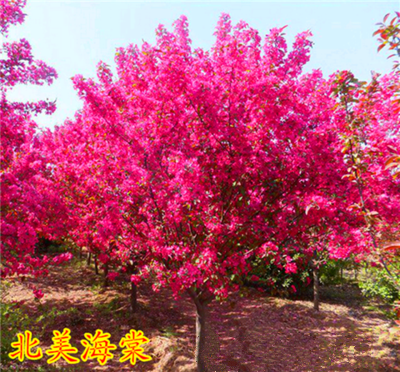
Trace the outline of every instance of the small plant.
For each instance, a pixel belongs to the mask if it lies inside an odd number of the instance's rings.
[[[64,318],[66,323],[70,326],[75,326],[82,323],[84,319],[83,318],[81,312],[76,308],[72,307],[64,310],[60,310],[55,307],[50,308],[40,304],[38,308],[41,312],[42,316],[41,314],[35,321],[36,325],[40,324],[40,328],[39,335],[42,335],[53,326],[56,322],[63,318]]]
[[[163,336],[168,338],[172,338],[178,336],[178,335],[174,330],[172,327],[168,326],[160,330]]]
[[[121,305],[121,299],[118,297],[114,298],[109,302],[103,303],[96,303],[93,307],[103,315],[109,315],[115,312]]]
[[[99,283],[94,283],[92,284],[90,289],[93,294],[98,294],[103,290],[103,286]]]

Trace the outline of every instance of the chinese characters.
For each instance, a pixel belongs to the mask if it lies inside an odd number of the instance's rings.
[[[111,335],[98,329],[96,330],[94,335],[89,333],[84,334],[85,339],[80,342],[85,348],[79,360],[74,354],[78,354],[78,349],[70,344],[70,329],[64,328],[62,332],[57,330],[53,331],[54,336],[52,339],[53,343],[48,351],[44,352],[50,357],[47,361],[48,364],[56,363],[61,358],[69,364],[75,364],[80,362],[81,360],[85,362],[89,359],[96,359],[100,365],[105,365],[107,361],[114,358],[114,354],[110,352],[116,350],[117,346],[111,343],[110,339]],[[138,360],[144,362],[151,361],[152,357],[144,353],[144,349],[140,346],[150,341],[144,335],[142,331],[131,330],[125,336],[121,338],[119,345],[122,349],[122,355],[119,360],[121,363],[129,360],[131,365],[135,365]],[[11,344],[16,350],[8,354],[11,359],[17,359],[22,363],[25,359],[36,360],[43,358],[43,353],[42,348],[38,346],[40,342],[37,338],[33,338],[31,331],[26,331],[23,333],[18,333],[17,336],[18,341]]]

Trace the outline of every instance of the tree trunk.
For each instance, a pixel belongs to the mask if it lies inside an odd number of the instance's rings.
[[[130,283],[130,304],[132,313],[135,313],[137,310],[137,285],[133,282],[131,281],[131,277],[129,277]],[[134,264],[130,263],[128,265],[128,272],[132,275],[136,273],[136,268]]]
[[[206,366],[205,362],[206,354],[205,348],[206,342],[206,326],[207,306],[199,302],[201,301],[196,301],[196,350],[195,359],[196,357],[197,371],[200,372],[206,372]]]
[[[99,275],[98,264],[97,256],[94,256],[95,272],[96,275]]]
[[[89,252],[87,258],[87,266],[90,266],[91,260],[91,252]]]
[[[313,266],[313,286],[314,304],[314,309],[317,311],[319,311],[319,283],[318,270],[316,266],[314,264]]]

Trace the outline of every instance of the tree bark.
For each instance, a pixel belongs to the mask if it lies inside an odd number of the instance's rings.
[[[96,275],[99,275],[98,264],[97,256],[94,256],[95,272]]]
[[[207,306],[198,301],[194,304],[196,304],[196,352],[195,356],[197,367],[197,372],[206,372],[206,365],[205,361],[206,355],[205,347],[206,343],[206,332],[205,330],[206,326]]]
[[[87,266],[90,266],[91,260],[91,252],[88,252],[87,261]]]
[[[130,300],[131,312],[134,313],[137,311],[137,286],[135,283],[131,281],[131,277],[129,277],[130,285]],[[133,264],[131,260],[127,266],[128,272],[131,276],[137,272],[135,264]]]
[[[187,292],[193,301],[196,307],[196,347],[195,358],[197,366],[197,372],[207,372],[215,369],[209,365],[212,357],[209,353],[210,351],[209,343],[210,339],[210,334],[208,326],[208,304],[210,304],[214,298],[214,295],[208,292],[200,291],[192,288],[187,290]]]
[[[319,301],[320,303],[319,296],[319,283],[318,270],[316,266],[314,264],[313,267],[313,286],[314,304],[314,309],[317,311],[319,311]]]

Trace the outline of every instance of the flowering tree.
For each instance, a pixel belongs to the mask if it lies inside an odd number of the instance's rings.
[[[382,23],[379,23],[379,28],[375,31],[373,35],[377,35],[379,43],[378,51],[388,47],[388,49],[396,53],[391,54],[388,58],[399,57],[400,55],[400,13],[396,11],[394,17],[388,22],[390,13],[385,16]],[[400,155],[397,153],[396,155],[395,149],[390,149],[392,150],[392,154],[386,161],[385,165],[387,169],[392,168],[393,170],[393,176],[397,178],[400,173]],[[399,61],[394,61],[393,70],[400,74],[399,69],[400,65]],[[399,103],[398,108],[398,112],[400,112],[400,99],[399,96],[397,102]]]
[[[68,236],[78,247],[86,247],[89,253],[95,255],[95,263],[99,260],[103,266],[105,274],[105,283],[110,279],[114,279],[122,272],[129,270],[132,274],[134,270],[133,262],[139,259],[140,255],[133,257],[131,250],[125,247],[126,239],[122,237],[130,228],[126,221],[132,224],[132,220],[128,219],[122,212],[124,198],[119,189],[119,184],[124,181],[126,175],[110,151],[106,137],[99,138],[99,132],[95,131],[85,123],[81,115],[77,114],[76,120],[72,122],[67,122],[53,133],[48,131],[42,136],[42,140],[45,145],[45,152],[51,163],[52,171],[50,177],[58,194],[63,196],[63,202],[68,211]],[[136,307],[136,295],[132,293],[132,309]],[[132,281],[132,291],[135,292],[136,286]]]
[[[384,17],[383,22],[378,24],[379,26],[378,30],[373,34],[378,36],[378,40],[380,44],[377,51],[380,51],[386,47],[390,50],[396,52],[387,58],[400,57],[400,13],[396,11],[394,17],[388,22],[390,14],[388,14]],[[390,170],[394,179],[398,178],[400,174],[400,152],[395,148],[389,147],[390,155],[386,160],[385,165],[385,169]],[[398,235],[388,237],[388,241],[384,248],[384,252],[389,255],[389,260],[392,259],[396,260],[399,257],[400,241],[393,240],[400,237]],[[396,113],[400,114],[400,100],[399,93],[400,89],[397,89],[395,100],[395,104],[397,101]],[[399,80],[400,68],[399,70],[400,65],[398,60],[394,62],[393,70]],[[400,319],[400,313],[398,310],[398,316]],[[400,272],[396,272],[399,276]]]
[[[1,204],[2,208],[1,219],[2,241],[1,270],[2,276],[17,274],[23,275],[33,272],[36,276],[44,272],[44,265],[50,261],[46,256],[41,258],[34,254],[38,235],[53,237],[63,228],[58,221],[59,214],[63,210],[58,197],[53,191],[52,186],[46,178],[46,164],[40,150],[40,144],[35,134],[36,126],[31,116],[41,112],[51,114],[55,108],[54,103],[44,101],[23,103],[19,102],[10,102],[7,98],[7,92],[17,84],[51,84],[57,75],[55,70],[41,61],[34,60],[27,40],[23,39],[17,42],[4,42],[0,51],[0,96],[1,152]],[[15,1],[1,0],[0,5],[0,29],[2,36],[7,37],[9,26],[24,22],[24,15],[22,9],[26,2],[22,0]],[[54,264],[69,258],[69,255],[54,257]]]
[[[118,265],[134,264],[137,271],[130,279],[136,284],[150,275],[154,280],[154,290],[168,285],[176,296],[187,291],[197,309],[197,346],[196,357],[200,372],[206,369],[205,345],[207,306],[213,299],[227,298],[230,289],[237,289],[238,279],[250,269],[249,261],[256,256],[275,259],[294,271],[295,267],[290,255],[305,248],[299,241],[322,218],[336,220],[332,215],[336,202],[330,190],[332,179],[317,177],[323,172],[331,174],[335,171],[326,164],[342,164],[332,149],[333,135],[328,130],[332,125],[331,113],[334,102],[329,96],[330,91],[319,70],[302,75],[302,67],[308,61],[311,44],[308,32],[297,35],[292,51],[288,52],[282,29],[273,29],[263,43],[257,32],[242,21],[233,27],[228,16],[223,14],[215,32],[216,42],[210,51],[192,50],[186,18],[182,17],[174,23],[175,31],[170,33],[161,25],[157,30],[157,43],[117,49],[117,78],[103,62],[98,65],[98,82],[77,75],[73,81],[85,105],[74,119],[47,137],[52,156],[52,175],[65,194],[75,226],[76,238],[86,245],[89,238],[105,251],[112,239],[114,245],[105,254],[117,258]],[[315,244],[306,245],[312,252]]]
[[[389,21],[390,12],[384,18],[382,23],[378,23],[379,28],[374,32],[373,36],[378,36],[378,40],[380,44],[377,51],[379,51],[387,47],[391,51],[396,52],[392,54],[387,58],[400,57],[400,51],[399,47],[400,41],[400,12],[395,12],[393,18]],[[400,67],[399,61],[394,61],[393,69],[395,70]]]
[[[348,179],[350,187],[358,191],[358,200],[351,207],[359,215],[363,217],[365,222],[358,230],[360,244],[370,246],[371,255],[369,259],[380,262],[390,276],[394,279],[382,252],[382,246],[388,239],[399,234],[400,218],[398,211],[400,207],[399,181],[393,178],[389,169],[385,169],[385,161],[392,151],[400,153],[400,139],[399,102],[397,96],[400,86],[399,74],[395,71],[389,74],[381,76],[374,74],[371,83],[360,82],[349,71],[342,71],[335,76],[332,83],[334,93],[338,95],[340,102],[338,117],[338,132],[342,140],[343,147],[344,161],[348,168],[344,178]]]

